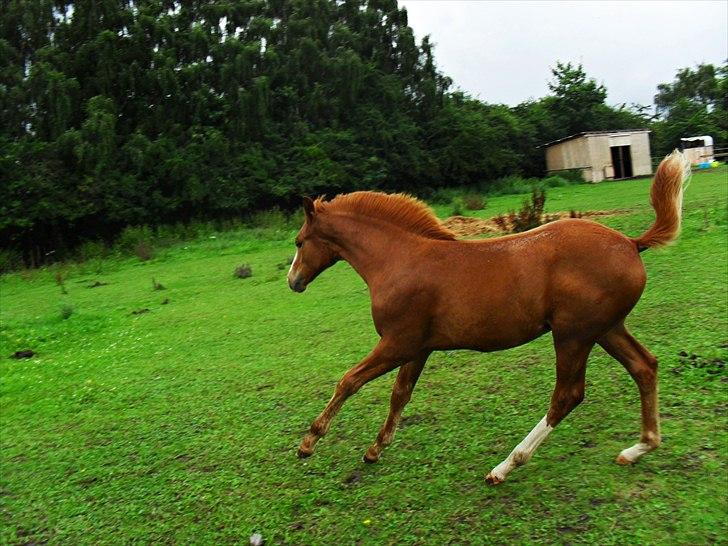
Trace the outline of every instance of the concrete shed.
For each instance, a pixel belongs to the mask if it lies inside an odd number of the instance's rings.
[[[601,131],[585,132],[569,136],[543,145],[546,156],[547,172],[552,175],[565,170],[580,170],[584,179],[590,182],[599,182],[605,179],[622,179],[652,174],[652,169],[649,138],[650,131],[646,129],[633,129],[629,130]]]

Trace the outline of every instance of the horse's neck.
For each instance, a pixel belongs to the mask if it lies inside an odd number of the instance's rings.
[[[341,257],[351,265],[370,287],[382,274],[386,274],[401,264],[421,245],[427,243],[423,238],[381,221],[373,220],[366,218],[346,218],[337,222],[336,231],[334,242],[338,246]]]

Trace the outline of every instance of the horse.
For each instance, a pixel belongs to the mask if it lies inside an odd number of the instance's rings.
[[[316,277],[339,260],[347,261],[369,287],[373,321],[380,340],[367,356],[343,375],[325,409],[312,423],[298,450],[298,457],[309,457],[346,400],[368,382],[399,367],[391,395],[389,413],[375,440],[363,456],[365,462],[377,462],[384,448],[392,442],[397,424],[430,354],[435,351],[465,349],[487,352],[517,347],[551,331],[556,355],[556,382],[547,413],[513,451],[485,477],[490,485],[502,483],[513,469],[526,463],[549,434],[584,399],[586,363],[595,343],[624,366],[638,386],[641,402],[641,435],[638,443],[621,451],[616,462],[628,466],[660,445],[656,358],[625,328],[625,320],[642,295],[647,277],[640,253],[646,249],[667,245],[679,237],[683,192],[691,166],[677,149],[660,163],[651,186],[651,203],[657,218],[640,237],[632,238],[608,227],[585,219],[561,219],[522,233],[481,240],[457,240],[424,203],[408,195],[362,191],[339,195],[332,200],[303,198],[305,220],[295,239],[296,253],[287,277],[290,289],[302,293]]]

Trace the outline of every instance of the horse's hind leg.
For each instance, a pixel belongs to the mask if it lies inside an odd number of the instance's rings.
[[[429,354],[427,353],[401,366],[394,384],[390,401],[390,410],[387,418],[382,426],[374,444],[369,448],[363,458],[365,462],[372,463],[378,460],[383,449],[392,442],[404,407],[409,402],[412,392],[421,373]]]
[[[626,329],[623,324],[619,324],[598,340],[598,343],[627,369],[639,388],[641,400],[642,427],[640,442],[629,448],[623,450],[616,459],[619,464],[631,464],[635,462],[644,454],[657,448],[661,441],[659,425],[657,382],[657,359],[632,336]]]
[[[503,482],[511,470],[528,462],[537,448],[546,438],[557,424],[577,406],[584,398],[586,362],[594,343],[578,340],[555,340],[557,363],[557,379],[549,411],[527,436],[509,455],[506,459],[493,469],[486,477],[487,483],[494,485]]]

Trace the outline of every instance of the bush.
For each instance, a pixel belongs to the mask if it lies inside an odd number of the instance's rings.
[[[103,242],[97,241],[86,241],[76,250],[76,255],[79,261],[85,262],[94,259],[102,259],[108,255],[108,249]]]
[[[115,245],[119,252],[126,255],[137,254],[137,249],[141,244],[151,248],[154,238],[152,231],[148,226],[130,226],[125,228],[117,240]]]
[[[23,264],[22,255],[19,251],[12,249],[0,249],[0,273],[4,273],[22,268]]]
[[[485,205],[485,199],[479,194],[473,194],[467,194],[462,198],[465,208],[469,210],[480,210],[484,209]]]
[[[485,191],[490,195],[500,195],[526,193],[531,192],[539,183],[539,179],[533,178],[524,178],[516,175],[512,175],[492,181],[485,186]]]
[[[239,278],[242,279],[247,278],[252,276],[252,270],[251,265],[243,264],[236,267],[233,274],[235,278]]]
[[[544,179],[541,183],[541,187],[550,188],[561,187],[573,184],[574,183],[561,176],[554,175]]]
[[[452,202],[452,207],[451,216],[459,216],[463,215],[464,209],[464,203],[462,198],[456,197]]]
[[[72,304],[68,303],[62,303],[60,306],[60,316],[62,320],[67,320],[73,314],[74,310],[74,308]]]
[[[558,176],[564,179],[571,184],[578,184],[585,183],[584,177],[581,169],[571,169],[569,170],[559,171]]]
[[[519,212],[511,211],[506,215],[500,215],[494,218],[494,221],[501,230],[513,233],[524,232],[557,219],[557,217],[545,215],[544,211],[546,196],[546,192],[542,189],[533,188],[531,198],[524,200],[522,207]]]
[[[142,261],[146,261],[151,260],[154,256],[154,248],[149,244],[145,242],[140,242],[135,245],[134,250],[134,254]]]
[[[441,188],[433,191],[429,201],[435,204],[446,205],[451,203],[454,201],[456,194],[456,190],[449,188]]]
[[[68,294],[65,284],[65,275],[63,271],[59,269],[57,269],[54,274],[54,278],[56,283],[61,289],[61,293],[65,295]]]
[[[275,208],[270,210],[257,212],[252,215],[250,221],[251,225],[255,227],[282,229],[288,225],[288,219],[284,213],[278,208]]]

